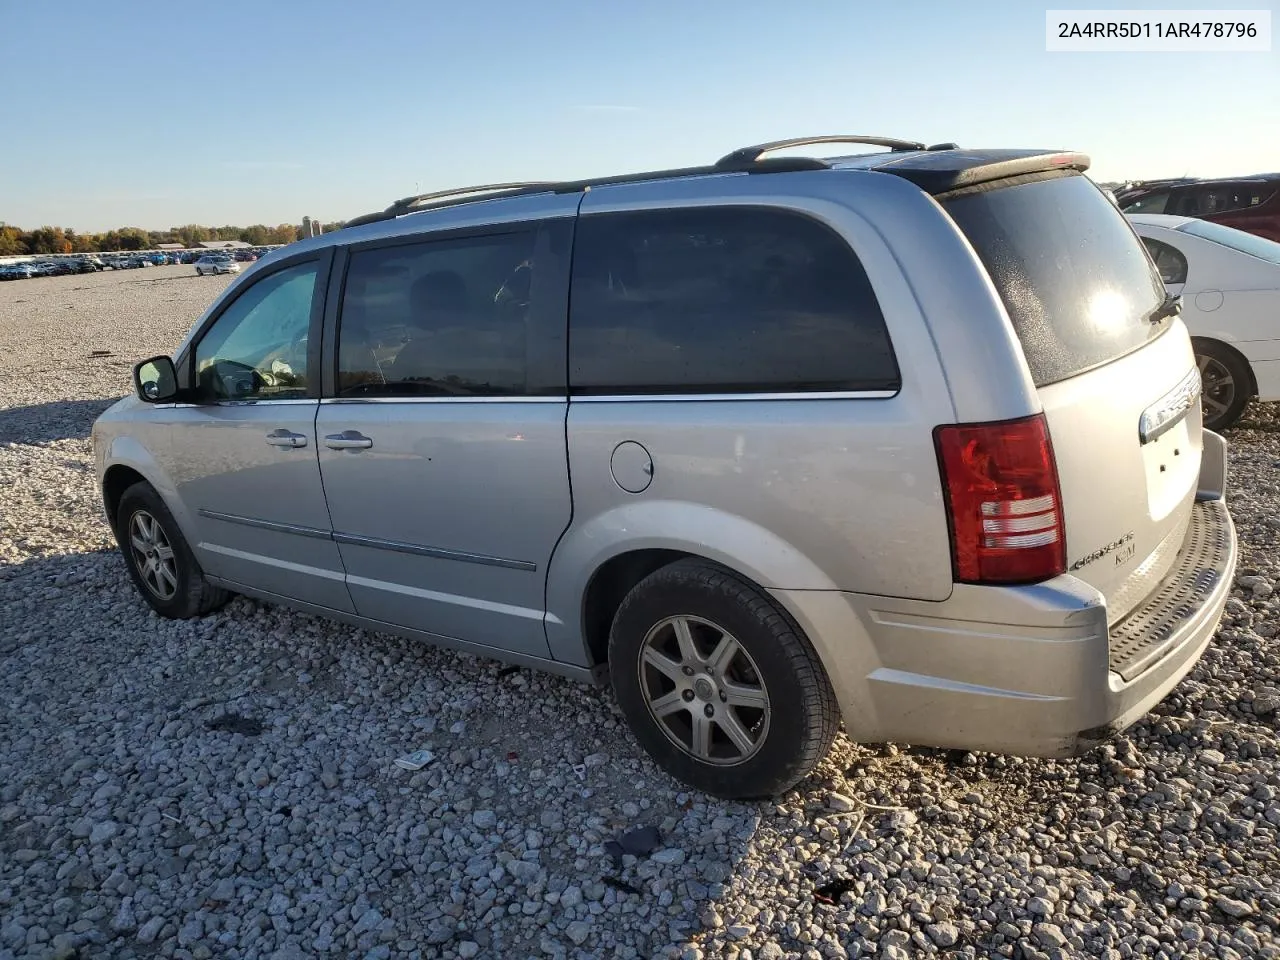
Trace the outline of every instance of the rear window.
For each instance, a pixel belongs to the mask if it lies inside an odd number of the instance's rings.
[[[1138,349],[1165,329],[1166,325],[1147,321],[1161,305],[1166,292],[1145,250],[1123,216],[1089,179],[1076,175],[1022,183],[959,196],[943,204],[970,241],[997,288],[1019,338],[1036,386],[1043,386],[1072,377]]]

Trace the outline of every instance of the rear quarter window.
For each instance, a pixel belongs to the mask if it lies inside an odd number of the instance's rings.
[[[845,240],[822,223],[795,212],[757,207],[709,207],[673,210],[592,214],[581,218],[575,235],[571,293],[570,388],[577,395],[619,395],[895,391],[900,377],[881,311],[863,266]]]
[[[1141,237],[1165,284],[1180,284],[1186,282],[1188,271],[1188,264],[1186,258],[1178,249],[1167,243],[1145,236]]]
[[[1019,339],[1036,386],[1058,382],[1121,357],[1143,346],[1168,327],[1147,320],[1162,305],[1165,290],[1143,245],[1120,212],[1089,179],[1080,175],[1068,175],[982,190],[944,200],[944,207],[971,243],[998,290]]]

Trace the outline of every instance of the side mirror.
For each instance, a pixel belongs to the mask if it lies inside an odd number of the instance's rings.
[[[176,401],[178,390],[176,369],[171,358],[167,356],[157,356],[135,365],[133,369],[133,377],[136,394],[144,403],[167,403]]]

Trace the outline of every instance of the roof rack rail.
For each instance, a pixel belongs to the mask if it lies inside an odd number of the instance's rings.
[[[529,190],[535,187],[544,192],[553,189],[558,185],[558,181],[525,181],[490,184],[450,189],[415,195],[395,201],[391,206],[397,208],[411,208],[422,202],[474,194],[518,190]]]
[[[558,193],[569,193],[587,190],[597,187],[699,176],[709,176],[738,172],[762,174],[808,170],[828,169],[830,165],[821,159],[806,157],[765,158],[761,161],[667,169],[562,182],[555,188]]]
[[[853,143],[887,147],[894,151],[909,151],[926,150],[926,145],[920,142],[883,137],[859,135],[823,135],[825,136],[802,137],[776,141],[740,148],[720,158],[715,165],[717,168],[734,167],[758,161],[764,153],[793,147],[833,143]]]
[[[589,190],[595,187],[659,180],[740,172],[754,174],[826,169],[830,166],[825,160],[813,157],[763,157],[765,153],[789,147],[828,143],[861,143],[888,147],[897,152],[955,149],[955,145],[948,143],[926,147],[923,143],[890,138],[849,135],[831,135],[777,141],[738,149],[720,159],[714,165],[661,170],[568,181],[538,181],[501,183],[449,189],[402,198],[383,210],[357,217],[344,223],[344,227],[353,227],[396,218],[405,214],[490,199],[512,197],[544,192],[571,193]]]
[[[403,198],[385,209],[351,219],[344,224],[344,229],[392,219],[413,212],[419,212],[489,199],[504,198],[544,192],[571,193],[589,190],[595,187],[695,176],[706,176],[733,172],[764,173],[825,169],[830,165],[820,159],[804,157],[780,157],[748,162],[743,161],[705,166],[660,170],[560,182],[550,181],[519,182],[450,189]]]
[[[559,182],[549,181],[526,181],[481,185],[459,188],[454,188],[406,197],[396,201],[384,210],[357,217],[347,222],[344,227],[358,226],[394,218],[414,211],[502,197],[551,191],[560,186]]]

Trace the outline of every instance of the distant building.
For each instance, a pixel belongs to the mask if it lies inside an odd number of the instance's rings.
[[[308,216],[303,216],[300,233],[301,238],[305,238],[317,236],[322,233],[322,226],[319,221],[314,220]]]
[[[235,240],[217,240],[215,241],[202,241],[197,244],[201,249],[245,249],[250,247],[250,244],[243,241]]]
[[[156,249],[164,251],[174,251],[186,249],[184,245],[180,243],[160,243],[156,245]]]

